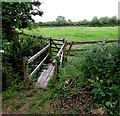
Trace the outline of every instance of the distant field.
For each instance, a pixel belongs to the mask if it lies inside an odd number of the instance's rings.
[[[109,40],[110,39],[118,39],[118,27],[53,27],[45,28],[41,27],[36,29],[30,30],[25,30],[23,31],[27,34],[30,34],[39,36],[42,35],[46,37],[49,37],[62,39],[64,38],[68,40],[69,41],[84,41],[103,40],[105,38]]]

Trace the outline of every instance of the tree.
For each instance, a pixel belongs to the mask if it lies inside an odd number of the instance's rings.
[[[85,26],[89,25],[89,20],[88,22],[85,18],[84,20],[80,22],[80,25],[87,25]]]
[[[37,15],[42,16],[43,13],[39,8],[41,4],[40,2],[3,2],[2,5],[2,30],[3,40],[4,38],[7,39],[9,42],[13,37],[13,36],[15,33],[15,28],[26,28],[31,22],[35,22],[34,21],[31,16],[34,15],[34,16]]]
[[[110,23],[110,25],[117,25],[117,22],[118,20],[116,16],[114,16],[109,19]]]
[[[109,25],[109,18],[107,17],[102,17],[100,19],[99,18],[100,24],[105,25]]]
[[[99,25],[99,21],[97,17],[96,16],[94,17],[93,18],[91,22],[92,26],[98,26]]]
[[[59,16],[56,18],[56,23],[57,21],[58,25],[65,26],[67,22],[65,18],[66,17],[60,16]]]

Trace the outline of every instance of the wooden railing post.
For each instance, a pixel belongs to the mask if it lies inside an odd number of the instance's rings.
[[[106,44],[107,43],[107,39],[104,39],[103,42],[103,44]]]
[[[54,67],[55,67],[54,71],[55,83],[57,80],[57,60],[54,60],[53,63]]]
[[[26,89],[28,89],[29,85],[29,81],[28,70],[28,61],[27,57],[24,57],[23,60],[23,65],[24,77],[24,84]]]
[[[49,48],[51,54],[52,42],[52,38],[50,36],[49,42],[50,44],[50,48],[49,46],[50,50]]]
[[[62,67],[64,65],[64,61],[66,58],[66,50],[67,44],[67,40],[63,41],[65,42],[65,46],[63,50],[63,56]]]

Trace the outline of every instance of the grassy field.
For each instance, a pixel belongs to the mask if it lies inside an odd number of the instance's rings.
[[[41,28],[37,28],[32,30],[25,30],[23,31],[27,34],[30,34],[39,36],[42,35],[46,37],[49,37],[62,39],[64,38],[68,40],[69,41],[84,41],[103,40],[105,38],[109,40],[110,39],[117,39],[118,37],[118,27],[51,27],[47,28],[46,26],[46,28],[40,27]]]

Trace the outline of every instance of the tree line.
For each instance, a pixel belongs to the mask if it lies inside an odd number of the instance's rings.
[[[116,26],[120,25],[120,18],[119,20],[116,16],[110,17],[105,16],[100,18],[97,18],[97,16],[93,17],[94,18],[90,21],[89,21],[85,19],[81,21],[74,22],[70,19],[66,20],[64,16],[58,16],[56,19],[56,21],[43,22],[35,23],[35,26]]]

